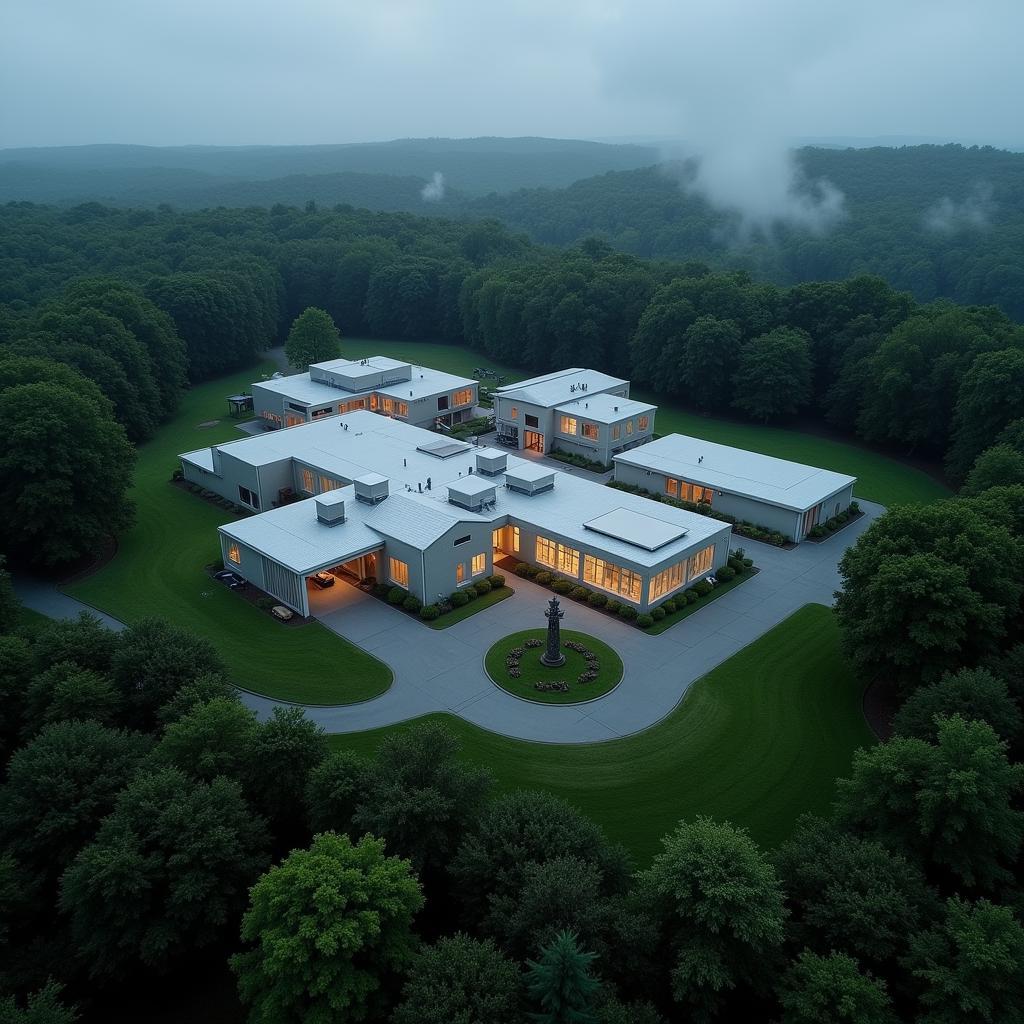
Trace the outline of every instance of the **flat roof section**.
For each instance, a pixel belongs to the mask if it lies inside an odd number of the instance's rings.
[[[619,507],[583,524],[585,529],[634,545],[648,551],[655,551],[664,546],[687,535],[688,530],[680,525],[667,522],[637,511]]]
[[[747,496],[794,511],[804,511],[857,481],[854,477],[680,434],[670,434],[613,457],[615,461],[740,495]]]
[[[627,380],[613,377],[596,370],[576,367],[563,370],[500,387],[494,392],[504,398],[517,398],[524,402],[550,408],[588,394],[596,394],[629,384]]]
[[[575,399],[556,406],[558,412],[607,424],[618,422],[640,414],[656,412],[657,406],[605,393],[600,393]]]

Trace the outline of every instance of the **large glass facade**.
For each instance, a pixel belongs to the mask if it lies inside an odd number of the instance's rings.
[[[697,577],[709,572],[713,564],[714,558],[714,545],[710,545],[689,558],[688,563],[688,571],[687,578],[692,581]]]
[[[695,484],[667,476],[666,481],[666,491],[669,496],[696,503],[703,503],[711,505],[713,501],[713,488]]]
[[[535,556],[536,560],[539,564],[553,568],[557,568],[557,544],[547,538],[541,536],[537,536],[536,541],[536,552]]]
[[[651,578],[649,585],[649,601],[653,602],[675,591],[686,583],[686,559],[669,567]]]
[[[588,554],[584,557],[584,580],[596,587],[625,597],[637,603],[641,602],[642,578],[639,573]]]

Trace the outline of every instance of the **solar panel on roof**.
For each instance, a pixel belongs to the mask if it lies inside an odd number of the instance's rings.
[[[468,450],[471,446],[462,442],[446,439],[430,442],[417,446],[417,450],[441,459],[445,459]]]

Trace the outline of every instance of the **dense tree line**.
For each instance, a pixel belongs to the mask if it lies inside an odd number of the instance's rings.
[[[538,790],[496,794],[490,770],[461,759],[456,738],[440,723],[423,723],[388,735],[372,758],[330,748],[323,733],[294,708],[260,722],[240,702],[208,643],[157,620],[141,621],[116,635],[91,618],[24,628],[6,576],[0,569],[0,737],[4,768],[0,794],[0,1003],[4,1021],[63,1024],[93,1011],[129,983],[138,991],[169,976],[190,987],[202,958],[228,959],[247,1018],[259,1024],[345,1019],[412,1024],[519,1024],[524,1021],[653,1024],[669,1020],[960,1024],[1016,1020],[1024,1013],[1020,792],[1024,663],[1018,592],[993,582],[1004,625],[990,643],[966,638],[940,663],[917,672],[894,656],[903,703],[890,741],[858,751],[827,817],[805,816],[780,848],[763,851],[742,829],[707,818],[679,822],[649,866],[641,869],[587,817],[560,799]],[[983,533],[982,497],[950,500],[912,535],[905,515],[889,512],[851,550],[851,563],[906,534],[914,544],[943,548],[943,516],[974,517]],[[1010,577],[1024,546],[1023,493],[987,495],[1003,513],[998,535]],[[866,661],[851,630],[856,617],[840,605],[840,618],[858,669],[885,674],[889,669]],[[847,570],[846,591],[852,600],[866,584]]]
[[[1020,474],[1024,412],[1024,330],[993,307],[958,306],[944,300],[922,305],[873,276],[779,288],[738,271],[713,271],[702,263],[654,262],[619,253],[597,238],[565,252],[540,249],[493,221],[458,222],[338,208],[216,210],[187,214],[158,211],[118,211],[92,204],[61,211],[21,203],[0,208],[0,366],[3,380],[7,423],[20,442],[0,459],[0,489],[12,507],[26,510],[7,553],[18,560],[49,564],[72,560],[92,550],[104,521],[115,531],[131,519],[124,484],[131,454],[123,442],[143,442],[175,410],[185,384],[247,365],[312,306],[348,335],[447,341],[473,346],[494,360],[538,371],[583,364],[623,375],[701,411],[775,422],[806,415],[876,445],[944,462],[953,481],[962,482],[989,448],[981,475]],[[44,401],[47,375],[78,396],[74,402]],[[39,457],[67,433],[77,434],[66,457],[48,463]],[[90,483],[75,476],[76,459],[110,470]],[[96,504],[89,496],[109,481]]]

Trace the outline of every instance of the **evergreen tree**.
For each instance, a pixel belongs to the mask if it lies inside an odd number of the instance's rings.
[[[530,996],[540,1006],[540,1012],[531,1014],[531,1018],[541,1024],[594,1024],[595,1018],[590,1010],[599,984],[589,973],[596,954],[579,949],[576,934],[570,931],[562,931],[548,944],[541,948],[539,961],[527,960],[526,988]]]

